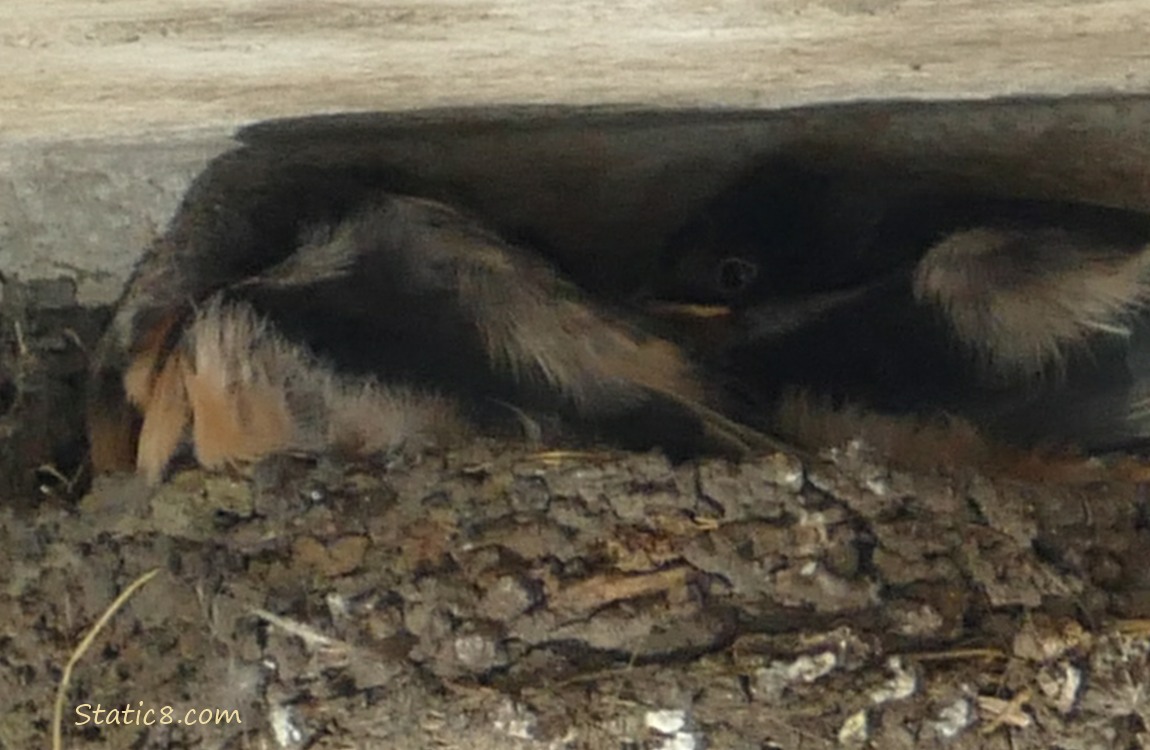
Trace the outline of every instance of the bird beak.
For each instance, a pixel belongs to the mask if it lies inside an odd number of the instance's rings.
[[[723,319],[733,317],[733,310],[727,305],[712,305],[685,303],[679,303],[667,301],[654,300],[646,304],[647,312],[656,317],[685,321],[697,321]]]

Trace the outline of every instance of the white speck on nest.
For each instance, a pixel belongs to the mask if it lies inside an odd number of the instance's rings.
[[[871,692],[870,697],[872,702],[879,705],[896,700],[905,699],[915,694],[917,687],[917,678],[913,670],[908,670],[900,656],[893,656],[887,662],[887,669],[892,673],[892,677],[881,686]]]
[[[480,666],[491,663],[495,658],[495,645],[492,640],[481,635],[474,634],[457,637],[453,643],[456,658],[463,664],[470,666]]]
[[[698,739],[695,734],[688,732],[678,732],[671,736],[664,738],[662,742],[656,746],[658,750],[696,750],[699,746]]]
[[[335,619],[345,618],[350,615],[351,611],[350,603],[346,597],[336,592],[330,592],[325,598],[325,602],[331,615]]]
[[[505,700],[500,706],[496,713],[494,723],[495,729],[515,739],[526,740],[534,740],[537,720],[534,713],[521,704],[511,700]]]
[[[800,656],[792,662],[773,661],[769,666],[758,669],[755,673],[754,689],[765,701],[774,701],[781,697],[786,688],[797,682],[812,683],[834,670],[840,664],[836,654],[830,651],[824,651],[819,653]]]
[[[929,725],[937,735],[945,739],[949,739],[955,737],[971,725],[974,719],[972,708],[969,700],[960,697],[950,704],[944,707],[939,711],[937,720],[930,722]]]
[[[861,745],[869,739],[869,722],[866,710],[860,710],[845,719],[838,733],[838,742],[843,745]]]
[[[652,730],[669,735],[681,731],[686,724],[687,719],[686,712],[682,710],[671,710],[665,709],[648,711],[645,717],[645,725]]]
[[[1040,689],[1045,696],[1054,703],[1055,708],[1062,714],[1067,714],[1072,711],[1077,701],[1082,684],[1082,671],[1068,662],[1063,661],[1057,665],[1053,665],[1040,671],[1036,678]]]
[[[696,750],[699,746],[699,736],[692,732],[685,731],[689,718],[686,712],[682,710],[663,709],[648,711],[644,718],[645,726],[663,736],[655,747],[659,750]]]
[[[799,492],[805,484],[805,473],[802,463],[797,459],[784,453],[774,453],[766,461],[766,467],[770,469],[769,480],[775,485],[792,492]]]
[[[268,719],[277,744],[280,748],[291,749],[302,747],[308,738],[305,732],[298,722],[298,715],[292,706],[276,703],[271,706]]]

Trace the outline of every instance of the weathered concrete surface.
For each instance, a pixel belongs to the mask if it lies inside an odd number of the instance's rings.
[[[1146,90],[1150,83],[1150,63],[1145,44],[1148,20],[1144,0],[621,0],[617,2],[550,0],[424,0],[420,2],[253,0],[246,2],[119,0],[115,2],[7,0],[0,11],[0,131],[7,137],[59,138],[140,134],[207,124],[233,126],[255,119],[323,111],[401,109],[451,105],[640,103],[673,106],[774,107],[859,98],[973,98],[1009,94],[1052,94]]]
[[[1088,200],[1129,207],[1150,207],[1150,97],[924,104],[867,104],[778,111],[588,111],[581,109],[473,109],[315,120],[263,126],[245,136],[271,157],[331,168],[368,169],[403,176],[393,187],[467,205],[515,236],[526,238],[559,256],[567,267],[597,268],[599,274],[639,274],[666,236],[747,166],[765,154],[783,147],[837,160],[878,159],[961,178],[982,189],[1041,197]],[[206,130],[196,134],[162,131],[137,139],[8,144],[0,149],[0,271],[26,280],[64,275],[77,280],[81,300],[90,304],[111,301],[142,247],[162,228],[187,184],[210,157],[235,144],[222,133]]]
[[[22,279],[48,279],[63,276],[76,280],[82,300],[105,303],[115,297],[141,250],[165,224],[190,181],[209,158],[230,145],[225,137],[169,138],[158,141],[29,143],[0,147],[0,272]]]
[[[626,0],[619,2],[434,1],[402,4],[369,0],[216,2],[121,0],[114,2],[6,0],[0,12],[0,271],[23,278],[75,277],[84,302],[110,301],[146,240],[163,225],[187,183],[208,158],[226,148],[233,127],[263,119],[325,112],[516,104],[606,105],[764,110],[835,101],[1150,92],[1145,0],[816,0]],[[1098,182],[1125,203],[1147,153],[1147,107],[1097,104],[1067,112],[1032,106],[1004,115],[962,111],[925,117],[882,114],[815,117],[821,140],[874,142],[897,153],[966,149],[964,170],[998,169],[1019,154],[1095,170],[1074,178]],[[678,144],[644,168],[648,177],[663,170],[705,190],[731,172],[733,160],[805,136],[810,118],[792,118],[780,124],[739,124],[666,135],[652,129],[601,138],[602,153],[639,159],[668,139]],[[432,140],[399,139],[407,152],[392,147],[394,158],[469,174],[507,161],[475,153],[493,137],[468,141],[445,131]],[[553,176],[575,167],[589,152],[570,149],[528,165]],[[538,134],[503,138],[496,153],[517,153]],[[1065,168],[1038,178],[1039,191],[1062,190]],[[548,187],[555,203],[565,200],[561,177]],[[494,185],[505,203],[516,200],[513,189]],[[590,236],[609,234],[610,225],[599,224]]]

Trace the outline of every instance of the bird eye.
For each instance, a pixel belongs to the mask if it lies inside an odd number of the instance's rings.
[[[716,282],[720,292],[727,295],[735,295],[746,291],[758,276],[758,265],[740,257],[728,257],[719,262],[716,274]]]

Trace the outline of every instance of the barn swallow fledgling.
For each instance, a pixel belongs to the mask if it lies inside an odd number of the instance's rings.
[[[914,300],[937,310],[964,349],[975,354],[984,371],[1000,377],[1036,377],[1052,368],[1062,369],[1073,351],[1100,337],[1132,338],[1131,324],[1150,299],[1150,233],[1129,237],[1104,236],[1085,228],[1077,230],[1060,227],[975,227],[949,234],[932,246],[917,264],[913,276]]]
[[[89,437],[95,470],[122,468],[129,461],[155,482],[185,442],[206,467],[253,460],[273,452],[337,447],[362,452],[454,442],[510,405],[564,415],[574,429],[601,433],[630,447],[662,446],[671,451],[743,452],[760,445],[757,434],[724,418],[706,404],[713,399],[695,367],[673,342],[645,333],[580,293],[535,252],[505,242],[475,219],[445,204],[367,189],[319,190],[319,210],[302,207],[295,191],[246,191],[237,207],[203,185],[228,166],[227,158],[193,187],[167,233],[141,260],[99,350],[90,390]]]
[[[143,412],[137,447],[137,466],[150,481],[157,481],[185,440],[189,440],[198,463],[211,469],[279,452],[294,451],[317,452],[331,447],[348,453],[390,452],[402,448],[418,449],[454,443],[467,434],[467,424],[451,399],[401,386],[385,386],[370,378],[346,377],[334,371],[305,348],[288,341],[247,304],[227,302],[222,295],[214,297],[187,322],[174,349],[162,355],[146,354],[135,359],[123,376],[124,389],[129,402]]]
[[[1137,447],[1150,442],[1150,413],[1144,409],[1150,390],[1150,317],[1145,306],[1150,297],[1150,245],[1105,245],[1096,237],[1058,230],[1006,231],[979,229],[955,233],[938,242],[908,273],[851,291],[821,296],[823,306],[806,305],[806,315],[780,316],[778,304],[744,310],[747,336],[732,356],[742,367],[752,362],[761,374],[774,363],[800,361],[770,375],[778,399],[770,423],[782,435],[808,447],[839,445],[858,437],[897,463],[915,468],[972,466],[1025,478],[1096,479],[1101,475],[1079,459],[1089,454]]]
[[[827,170],[804,172],[791,164],[780,173],[756,176],[725,195],[671,240],[663,288],[691,293],[694,300],[732,305],[739,329],[720,369],[738,383],[763,424],[801,445],[826,448],[825,440],[868,434],[889,451],[927,453],[948,463],[985,462],[996,447],[1070,447],[1076,451],[1104,451],[1150,442],[1148,302],[1150,298],[1150,216],[1097,206],[971,194],[916,178],[901,182],[888,176],[849,175],[837,186]],[[851,197],[860,184],[871,187],[863,196]]]

